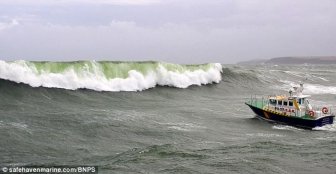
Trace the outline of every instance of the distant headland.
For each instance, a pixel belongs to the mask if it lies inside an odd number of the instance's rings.
[[[336,56],[312,56],[308,57],[308,56],[306,57],[279,57],[268,59],[251,60],[251,61],[238,62],[237,64],[336,64]]]

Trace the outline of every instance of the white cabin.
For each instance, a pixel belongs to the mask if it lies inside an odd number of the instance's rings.
[[[308,98],[310,97],[309,95],[291,96],[286,96],[280,95],[282,96],[273,96],[269,97],[268,105],[268,109],[285,114],[291,116],[296,116],[300,117],[305,115],[307,112],[305,111],[312,110],[312,107],[309,102]]]

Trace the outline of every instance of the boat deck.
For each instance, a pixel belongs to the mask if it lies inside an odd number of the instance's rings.
[[[277,107],[270,105],[268,101],[264,98],[258,99],[256,98],[252,98],[245,103],[247,104],[265,111],[271,112],[276,114],[289,117],[294,117],[309,120],[314,120],[325,116],[329,114],[324,114],[319,110],[322,110],[318,108],[314,108],[314,110],[316,110],[314,117],[312,117],[303,111],[296,110],[293,112],[282,110],[277,110],[273,108],[277,108]],[[329,111],[330,113],[330,110]]]

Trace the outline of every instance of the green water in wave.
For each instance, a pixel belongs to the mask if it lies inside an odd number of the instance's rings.
[[[141,73],[145,75],[151,72],[156,72],[160,65],[168,71],[179,73],[183,73],[187,71],[191,71],[201,70],[206,71],[213,67],[216,64],[208,63],[210,64],[205,64],[185,65],[152,61],[134,62],[107,61],[84,61],[62,62],[50,62],[46,61],[36,62],[32,62],[25,61],[26,64],[32,69],[36,70],[38,74],[47,73],[62,73],[68,71],[73,70],[80,75],[82,72],[97,73],[103,73],[107,79],[120,78],[127,78],[129,71],[134,70]]]

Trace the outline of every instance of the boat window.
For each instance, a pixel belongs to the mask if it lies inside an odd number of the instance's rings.
[[[293,106],[293,101],[289,101],[289,106]]]
[[[275,105],[276,105],[276,100],[272,99],[268,100],[270,101],[270,104]]]
[[[301,100],[301,104],[304,104],[305,103],[305,99],[303,97]]]
[[[282,105],[282,100],[278,100],[278,105]]]
[[[302,104],[302,100],[300,98],[298,101],[298,104]]]
[[[289,102],[285,101],[283,103],[284,106],[287,106],[287,103]]]

